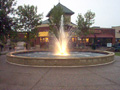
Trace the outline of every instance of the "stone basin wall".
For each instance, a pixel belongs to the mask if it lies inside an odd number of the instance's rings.
[[[7,55],[7,61],[12,64],[20,65],[31,66],[74,66],[79,67],[90,66],[103,65],[108,64],[114,62],[114,54],[113,52],[103,51],[96,51],[90,50],[90,52],[94,52],[107,54],[103,56],[89,57],[78,57],[72,58],[74,57],[68,58],[70,57],[63,58],[59,58],[55,57],[51,58],[50,56],[50,58],[44,57],[45,58],[41,57],[27,57],[13,55],[19,53],[33,52],[37,52],[35,51],[24,51],[12,52],[8,54]]]

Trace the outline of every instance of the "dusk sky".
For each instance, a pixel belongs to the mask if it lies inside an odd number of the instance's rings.
[[[78,13],[81,13],[83,15],[89,10],[90,10],[96,14],[95,19],[95,24],[94,22],[93,26],[98,26],[102,27],[107,28],[114,26],[120,26],[120,0],[60,0],[61,5],[62,4],[71,10],[75,12],[75,14],[71,16],[71,21],[76,24],[76,20],[77,20]],[[27,4],[33,5],[38,7],[38,14],[43,13],[43,17],[42,21],[43,20],[47,19],[46,16],[53,6],[58,4],[59,0],[17,0],[17,6],[20,5],[29,5]]]

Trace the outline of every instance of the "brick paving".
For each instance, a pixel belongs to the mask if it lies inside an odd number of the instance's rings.
[[[8,64],[6,61],[6,55],[1,55],[0,58],[0,90],[120,90],[120,58],[119,56],[115,56],[115,62],[111,64],[103,66],[87,67],[82,68],[78,67],[75,68],[71,67],[68,68],[62,67],[24,67]]]

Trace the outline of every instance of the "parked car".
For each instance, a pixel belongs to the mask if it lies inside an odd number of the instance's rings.
[[[115,48],[114,46],[114,51],[120,51],[120,46],[116,46]]]
[[[114,46],[113,44],[114,51],[117,51],[115,52],[120,51],[120,44],[115,44]]]

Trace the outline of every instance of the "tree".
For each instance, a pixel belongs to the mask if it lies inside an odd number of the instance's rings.
[[[80,14],[78,15],[77,20],[77,24],[78,28],[77,32],[76,32],[79,37],[81,37],[81,36],[86,39],[86,36],[92,32],[88,31],[90,30],[90,27],[94,22],[95,13],[94,13],[90,11],[87,11],[89,12],[85,13],[84,17]],[[86,45],[86,40],[85,43]]]
[[[60,25],[61,16],[64,14],[63,9],[59,6],[53,6],[55,7],[51,10],[50,17],[49,22],[50,20],[50,26],[49,24],[50,31],[49,32],[53,34],[58,38]]]
[[[16,4],[16,1],[14,0],[0,0],[0,40],[3,42],[5,42],[5,38],[6,39],[12,36],[15,31],[14,24],[15,26],[15,22],[13,18],[14,17],[10,17],[14,14],[15,10],[13,6],[17,5]]]
[[[36,7],[32,5],[33,6],[27,5],[23,5],[25,6],[18,6],[17,13],[17,17],[18,15],[17,19],[18,25],[19,30],[23,32],[27,32],[25,33],[26,35],[26,41],[28,44],[28,48],[30,44],[30,39],[36,37],[37,35],[37,27],[36,29],[37,25],[40,25],[41,24],[42,14],[37,14],[37,7]]]

